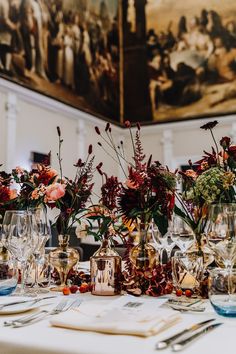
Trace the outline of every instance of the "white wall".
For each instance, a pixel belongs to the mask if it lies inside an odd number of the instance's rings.
[[[52,166],[58,170],[58,164],[56,155],[58,147],[56,127],[60,126],[64,140],[62,152],[64,175],[73,177],[74,172],[73,165],[80,157],[84,157],[89,144],[93,144],[96,157],[96,164],[102,161],[104,165],[104,169],[109,175],[113,174],[125,179],[119,167],[97,144],[99,137],[94,130],[95,125],[103,131],[106,123],[99,119],[51,99],[4,80],[0,78],[0,163],[4,164],[3,168],[9,170],[17,165],[30,168],[30,151],[45,153],[52,152]],[[189,158],[196,159],[200,158],[203,149],[210,150],[212,142],[209,132],[198,129],[202,124],[206,123],[206,119],[146,126],[142,128],[141,132],[144,149],[147,155],[152,154],[154,160],[158,160],[173,169],[182,164],[186,164]],[[214,129],[218,140],[225,135],[231,135],[236,143],[236,115],[231,115],[216,119],[221,123]],[[124,139],[127,156],[132,156],[132,148],[129,137],[129,131],[113,126],[113,135],[117,142]],[[96,190],[98,190],[101,180],[97,173],[95,176]]]

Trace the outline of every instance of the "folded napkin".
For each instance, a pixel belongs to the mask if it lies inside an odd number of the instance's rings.
[[[118,334],[133,335],[145,337],[155,335],[169,328],[177,323],[180,319],[179,314],[173,314],[173,310],[161,309],[159,305],[163,304],[163,300],[149,301],[146,299],[135,299],[132,297],[125,296],[121,298],[113,301],[109,304],[102,304],[96,301],[83,302],[78,309],[69,311],[61,314],[51,320],[51,324],[55,326],[67,328],[113,334]]]

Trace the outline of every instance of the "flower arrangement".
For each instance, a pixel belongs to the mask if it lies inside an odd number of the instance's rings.
[[[0,183],[0,205],[4,204],[4,208],[9,209],[11,200],[14,201],[14,209],[20,209],[35,208],[41,205],[52,209],[57,208],[59,212],[55,225],[59,234],[69,234],[72,227],[79,219],[78,214],[83,211],[92,191],[93,185],[92,181],[94,156],[92,156],[92,145],[89,146],[87,158],[83,162],[80,158],[75,165],[76,170],[74,180],[63,176],[62,169],[61,147],[63,142],[61,138],[61,132],[59,127],[57,127],[59,146],[58,158],[59,162],[60,172],[58,172],[49,166],[49,156],[45,161],[29,171],[18,167],[12,170],[12,174],[7,175],[5,172],[1,172]],[[17,193],[9,188],[12,182],[16,183],[19,187]]]
[[[157,161],[152,161],[152,155],[146,158],[142,145],[141,138],[141,128],[139,122],[134,133],[130,123],[126,120],[125,125],[129,130],[131,142],[133,149],[133,156],[131,161],[127,160],[125,154],[123,140],[117,147],[113,138],[110,124],[108,122],[103,133],[96,126],[95,130],[101,139],[97,144],[115,160],[122,170],[124,174],[124,183],[119,182],[115,176],[109,177],[101,170],[101,166],[97,169],[105,179],[101,191],[102,197],[100,201],[106,208],[103,212],[101,227],[99,232],[112,228],[117,234],[117,229],[131,232],[135,229],[140,229],[140,235],[146,234],[150,223],[154,220],[162,234],[167,233],[168,221],[171,217],[175,201],[176,175],[163,166]],[[125,270],[123,273],[123,289],[134,295],[147,294],[153,296],[163,295],[172,291],[170,277],[170,265],[164,267],[156,263],[156,251],[152,246],[146,243],[146,238],[141,236],[140,250],[139,245],[134,246],[133,241],[128,238],[122,237],[126,247],[125,264]],[[133,254],[139,254],[138,259],[145,261],[132,261],[132,250],[134,250]],[[114,228],[114,221],[122,220],[123,229],[119,226]],[[109,209],[110,213],[106,213]]]
[[[108,177],[106,173],[102,171],[102,162],[97,167],[98,172],[102,177],[101,196],[97,205],[93,205],[89,208],[89,212],[86,214],[86,218],[89,223],[88,234],[93,235],[96,241],[97,240],[103,241],[104,238],[108,239],[109,238],[114,242],[112,243],[117,243],[116,237],[121,237],[122,243],[127,235],[128,228],[122,222],[120,213],[119,212],[118,200],[119,200],[122,187],[122,184],[119,182],[117,177],[113,176]],[[97,222],[97,228],[94,228],[94,223],[92,222]]]
[[[199,248],[201,245],[201,236],[204,230],[207,219],[207,206],[213,203],[231,203],[236,201],[236,145],[233,145],[229,137],[223,137],[220,141],[220,150],[213,133],[213,128],[219,123],[215,121],[202,125],[201,129],[209,130],[215,145],[210,153],[204,151],[204,155],[202,159],[193,164],[189,161],[190,168],[184,172],[179,172],[181,176],[183,185],[183,193],[176,193],[176,196],[182,208],[175,206],[175,212],[184,219],[187,224],[192,228],[196,235]]]
[[[12,182],[12,178],[11,174],[8,174],[4,171],[0,171],[0,224],[1,224],[6,210],[14,209],[16,204],[17,196],[16,190],[11,188]]]
[[[56,226],[58,233],[63,235],[70,234],[71,229],[75,223],[79,221],[82,216],[82,213],[85,209],[86,204],[92,192],[93,185],[92,180],[94,171],[93,166],[94,156],[92,156],[92,145],[89,146],[87,156],[84,162],[80,158],[74,166],[76,170],[74,179],[69,179],[68,177],[64,177],[62,171],[62,167],[61,148],[63,141],[61,138],[61,132],[58,126],[57,130],[59,142],[59,148],[58,157],[60,169],[60,176],[53,177],[53,181],[46,189],[44,196],[44,203],[51,208],[56,208],[60,211],[56,221]]]
[[[103,141],[97,143],[107,152],[107,148],[114,153],[113,159],[119,164],[124,174],[126,181],[120,185],[119,196],[117,202],[117,209],[127,225],[135,224],[136,225],[140,223],[147,224],[154,220],[158,226],[161,233],[166,233],[168,226],[168,222],[174,207],[175,195],[176,179],[175,175],[157,161],[152,162],[152,154],[147,160],[143,150],[140,134],[141,129],[139,122],[134,135],[133,133],[130,122],[126,120],[125,125],[129,129],[131,141],[133,149],[133,156],[132,161],[127,161],[125,154],[123,140],[117,147],[114,141],[110,124],[108,122],[103,135],[97,126],[95,130]],[[128,166],[124,168],[124,163]],[[102,145],[105,143],[106,147]]]

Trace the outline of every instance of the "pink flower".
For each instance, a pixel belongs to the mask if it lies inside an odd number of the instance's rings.
[[[46,194],[48,201],[55,201],[59,199],[65,195],[65,185],[59,183],[55,183],[50,185],[46,188]]]
[[[9,196],[10,200],[17,198],[17,193],[16,189],[11,189],[13,190],[10,190]]]

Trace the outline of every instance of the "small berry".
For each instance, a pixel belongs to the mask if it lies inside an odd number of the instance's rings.
[[[187,297],[191,297],[193,293],[192,290],[188,289],[185,291],[185,296]]]
[[[69,288],[71,293],[73,294],[77,292],[78,288],[78,286],[76,285],[71,285],[73,286],[69,286],[71,287]]]
[[[180,297],[180,295],[181,297],[183,293],[181,289],[176,289],[176,296]]]
[[[84,282],[84,284],[83,282],[79,288],[80,293],[84,293],[89,291],[89,285],[88,284]]]
[[[68,287],[64,287],[63,290],[63,294],[65,295],[69,295],[70,293],[70,288]]]

